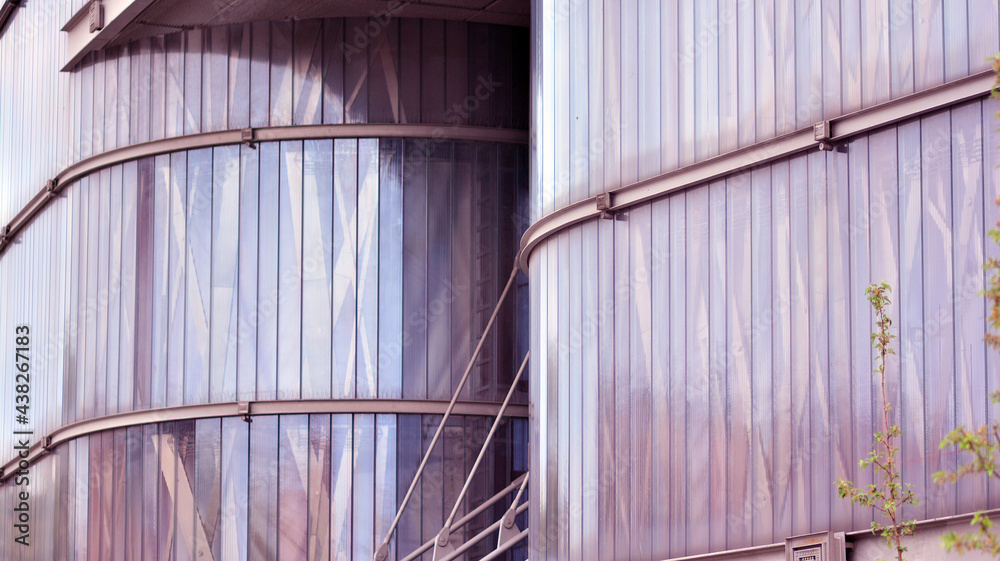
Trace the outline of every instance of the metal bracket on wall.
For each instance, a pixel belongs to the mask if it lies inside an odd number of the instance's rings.
[[[831,151],[835,148],[831,142],[832,134],[831,124],[829,120],[825,120],[815,124],[813,128],[814,136],[814,140],[818,142],[818,148],[822,151]]]
[[[254,128],[245,128],[241,130],[241,137],[244,145],[251,149],[256,149],[256,144],[254,136]]]
[[[612,210],[613,205],[612,200],[612,194],[609,192],[597,194],[595,198],[597,209],[600,213],[600,219],[609,219],[613,220],[615,217],[616,211]]]
[[[94,33],[103,29],[104,28],[103,13],[103,6],[99,0],[93,0],[89,6],[89,29],[90,33]]]
[[[253,422],[250,413],[250,403],[247,401],[238,401],[237,404],[237,415],[241,416],[244,421],[248,423]]]

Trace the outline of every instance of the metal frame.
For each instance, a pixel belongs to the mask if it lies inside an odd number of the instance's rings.
[[[495,416],[503,408],[501,403],[482,402],[431,400],[394,399],[307,399],[303,400],[245,401],[177,406],[120,413],[80,421],[63,426],[44,436],[30,447],[26,458],[17,456],[5,463],[0,470],[0,484],[15,475],[21,460],[26,460],[32,464],[61,444],[88,434],[125,427],[171,421],[238,416],[249,422],[253,416],[293,414],[354,413],[440,415],[450,408],[455,415],[482,416]],[[506,416],[528,418],[528,405],[507,405]]]
[[[512,504],[516,511],[516,506],[529,474],[530,473],[526,473],[517,478],[506,487],[487,500],[475,509],[464,516],[455,523],[453,528],[457,529],[462,527],[480,514],[499,501],[509,493],[517,489],[518,495]],[[423,544],[415,550],[399,561],[414,561],[435,545],[438,536],[435,536]],[[505,548],[501,551],[505,551],[520,540],[520,538],[515,541],[505,542]],[[527,529],[523,532],[527,535]]]
[[[6,30],[7,26],[13,18],[16,9],[20,7],[21,0],[5,0],[2,6],[0,6],[0,35],[1,37]]]
[[[252,148],[255,143],[271,141],[352,138],[397,138],[459,140],[527,144],[528,132],[523,130],[485,127],[420,124],[329,124],[267,127],[191,134],[130,145],[97,154],[70,165],[55,176],[24,206],[6,226],[5,234],[0,240],[0,258],[16,236],[68,186],[76,180],[101,169],[125,162],[167,153],[210,147],[248,143]]]
[[[440,554],[444,554],[453,550],[449,542],[450,535],[453,529],[453,522],[483,458],[495,433],[504,417],[507,408],[520,380],[522,375],[528,364],[530,353],[527,353],[524,358],[518,371],[512,382],[501,407],[497,413],[493,424],[482,445],[479,453],[454,504],[450,513],[438,535],[433,556],[435,561]],[[523,483],[514,501],[516,505],[524,489]],[[513,524],[513,516],[509,520]],[[507,522],[506,516],[503,522]]]
[[[673,192],[689,188],[803,152],[815,149],[827,150],[852,137],[989,94],[994,80],[994,71],[988,70],[910,95],[812,125],[787,134],[708,159],[667,173],[582,200],[544,216],[528,228],[521,240],[521,248],[517,260],[521,269],[528,272],[530,254],[537,245],[556,233],[584,221],[611,216],[630,207],[649,202]]]
[[[469,360],[468,365],[454,391],[449,405],[441,419],[434,435],[414,475],[410,485],[397,510],[386,536],[377,549],[374,556],[374,561],[385,561],[388,556],[389,543],[413,492],[422,475],[423,471],[451,413],[469,377],[480,352],[494,324],[500,309],[510,291],[519,272],[516,263],[499,298],[479,340]],[[528,356],[526,355],[522,368],[527,364]]]

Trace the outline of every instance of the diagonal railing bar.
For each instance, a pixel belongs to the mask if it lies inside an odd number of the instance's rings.
[[[512,398],[518,383],[529,361],[530,351],[525,356],[510,387],[491,428],[485,439],[478,455],[456,500],[454,505],[441,530],[438,537],[438,546],[443,547],[448,544],[452,523],[461,505],[482,460],[505,414],[506,409]]]
[[[497,493],[478,507],[461,518],[453,526],[454,530],[460,528],[471,521],[476,517],[481,514],[515,489],[519,489],[515,502],[520,498],[520,489],[523,489],[529,474],[525,473],[518,477],[506,487]],[[437,535],[435,537],[427,541],[411,553],[398,561],[414,561],[427,551],[433,547],[437,539]]]
[[[418,482],[436,444],[470,374],[481,350],[496,320],[500,309],[512,287],[519,271],[517,264],[515,264],[479,341],[470,359],[463,375],[457,387],[422,460],[389,528],[386,536],[378,548],[374,557],[375,561],[385,561],[388,557],[388,549],[389,543],[405,508]]]
[[[490,525],[468,541],[464,543],[438,561],[451,561],[463,555],[475,545],[489,536],[498,530],[503,522],[502,518]],[[526,502],[517,507],[516,512],[517,516],[527,510],[529,506],[529,502]]]
[[[505,552],[528,537],[529,530],[525,529],[509,540],[505,542],[492,552],[479,561],[491,561],[500,557]]]

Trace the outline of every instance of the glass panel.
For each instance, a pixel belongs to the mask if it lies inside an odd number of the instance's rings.
[[[752,302],[750,332],[752,347],[749,351],[752,358],[752,413],[755,421],[751,429],[751,455],[749,468],[751,472],[750,496],[752,501],[749,515],[753,546],[772,542],[773,512],[772,487],[770,482],[771,462],[774,439],[770,424],[772,417],[772,326],[777,313],[772,297],[772,209],[771,168],[763,167],[751,172],[751,209],[750,241]]]
[[[903,399],[899,409],[906,414],[906,429],[903,433],[901,459],[903,481],[914,482],[923,485],[927,480],[925,460],[927,445],[924,435],[924,324],[923,295],[924,291],[921,212],[922,188],[920,184],[920,122],[911,122],[898,128],[899,196],[899,288],[896,294],[899,310],[899,340],[900,380],[903,390]],[[926,504],[922,502],[915,507],[907,506],[902,513],[906,518],[926,519]],[[834,287],[834,280],[831,276],[830,287]],[[831,346],[831,357],[835,351]],[[831,215],[831,224],[835,223]]]
[[[414,18],[403,18],[399,20],[400,43],[399,54],[399,122],[404,123],[421,123],[420,93],[422,72],[421,59],[421,24],[422,20]],[[464,65],[461,70],[466,71]]]
[[[153,202],[149,197],[151,188],[151,160],[129,162],[124,165],[121,219],[122,223],[121,283],[119,356],[120,382],[118,411],[132,410],[148,403],[148,346],[151,335],[147,321],[149,317],[148,308],[151,298],[149,291],[151,284],[147,263],[142,263],[141,272],[137,272],[137,248],[141,247],[148,260],[150,253],[148,228],[143,227],[141,234],[137,231],[137,209],[150,210]],[[141,326],[136,320],[136,304],[141,301],[144,311]],[[136,398],[137,384],[143,391],[141,402]],[[137,354],[141,357],[141,368],[137,368]],[[144,348],[142,352],[137,353],[138,345]],[[137,383],[141,376],[143,382]]]
[[[259,248],[257,286],[257,298],[256,313],[253,317],[257,323],[256,349],[257,353],[256,370],[257,374],[256,387],[257,399],[275,399],[277,395],[277,343],[278,273],[279,191],[279,143],[263,143],[258,146],[260,162],[257,244]]]
[[[809,484],[809,474],[812,469],[809,396],[809,361],[810,355],[808,299],[809,275],[809,231],[808,168],[806,157],[797,157],[789,161],[789,200],[790,292],[790,401],[791,409],[790,426],[791,430],[790,483],[792,534],[796,535],[809,531],[809,505],[812,499]]]
[[[980,427],[987,423],[986,401],[981,397],[994,389],[987,384],[985,336],[986,311],[979,297],[984,289],[984,278],[981,265],[984,261],[984,204],[982,158],[983,147],[979,103],[964,105],[953,110],[951,140],[953,212],[955,348],[955,426]],[[959,504],[966,508],[986,508],[987,481],[981,478],[964,478],[957,486]]]
[[[773,395],[772,408],[773,424],[772,433],[781,434],[781,430],[791,430],[791,354],[790,309],[793,302],[790,295],[790,222],[789,167],[787,160],[773,164],[771,177],[772,239],[771,249],[772,263],[771,305],[775,313],[772,325],[772,381]],[[772,461],[773,485],[773,535],[792,536],[791,478],[792,438],[779,438],[774,441]]]
[[[444,113],[434,112],[439,101],[430,99],[421,100],[432,110],[424,115],[424,122],[441,122],[442,118],[445,122],[455,125],[468,125],[471,106],[465,105],[474,103],[469,97],[469,53],[470,47],[469,38],[469,24],[462,21],[445,21],[444,26],[444,40],[449,52],[444,63]],[[432,87],[437,94],[438,81],[437,80],[440,63],[420,50],[417,45],[418,52],[423,56],[421,62],[429,62],[431,66],[415,66],[424,74],[430,73],[434,80]],[[437,39],[428,38],[425,44],[432,46],[429,55],[433,57],[438,54]],[[433,33],[441,29],[424,20],[424,33]],[[482,41],[486,37],[476,37],[476,41]],[[428,94],[433,95],[429,90]]]
[[[270,58],[270,126],[292,125],[293,98],[292,85],[293,68],[292,61],[293,27],[291,21],[276,21],[270,23],[271,31]]]
[[[238,291],[239,286],[237,274],[239,251],[240,217],[240,146],[215,147],[213,154],[212,235],[211,303],[210,368],[211,379],[210,402],[233,401],[237,395],[237,351],[240,340],[237,321]]]
[[[125,443],[126,471],[124,482],[126,507],[127,511],[123,514],[125,522],[125,529],[126,535],[124,553],[127,561],[139,561],[143,559],[143,525],[146,518],[155,511],[155,503],[144,503],[145,486],[143,477],[144,461],[144,439],[143,434],[144,426],[134,426],[127,429]]]
[[[153,184],[151,193],[153,212],[145,214],[151,224],[152,256],[150,267],[152,276],[151,329],[150,397],[148,403],[149,407],[161,407],[166,405],[168,366],[168,356],[167,339],[170,323],[168,286],[170,281],[168,261],[170,248],[169,227],[171,221],[170,208],[170,194],[171,175],[169,156],[163,155],[155,157],[153,168]]]
[[[277,542],[278,500],[275,476],[278,471],[278,417],[274,416],[256,417],[250,425],[250,456],[254,460],[250,462],[249,475],[248,511],[249,527],[249,559],[256,561],[272,560],[277,558]]]
[[[110,169],[103,169],[97,175],[98,182],[95,186],[98,208],[93,217],[98,219],[97,242],[97,289],[92,291],[94,310],[96,317],[95,349],[96,353],[96,365],[93,374],[95,398],[93,414],[97,416],[106,415],[110,382],[108,368],[109,286],[109,261],[111,184]]]
[[[167,96],[169,77],[166,73],[167,63],[165,38],[161,36],[150,38],[150,59],[149,84],[150,90],[149,113],[149,140],[164,138],[165,134],[166,119],[169,113],[165,109],[165,100],[169,98]],[[168,76],[164,79],[153,80],[151,76]]]
[[[447,283],[452,277],[451,261],[452,219],[453,215],[451,206],[453,145],[449,142],[443,142],[430,148],[427,171],[427,214],[427,332],[428,336],[427,397],[435,399],[450,399],[453,390],[452,383],[453,370],[452,357],[455,352],[452,346],[459,337],[452,337],[451,320],[451,304],[441,296]],[[457,350],[463,349],[460,343]],[[470,333],[471,329],[461,333]],[[465,369],[464,364],[458,368]]]
[[[404,286],[402,297],[404,325],[401,344],[402,362],[403,397],[409,399],[421,399],[427,396],[427,360],[428,356],[426,318],[427,314],[428,242],[428,228],[431,223],[428,219],[427,160],[423,142],[418,140],[404,140],[405,155],[403,201],[403,238],[402,261]],[[419,24],[419,20],[403,20],[404,33],[408,23]],[[400,541],[400,550],[405,549]]]
[[[302,559],[306,556],[308,535],[308,495],[310,447],[309,442],[309,417],[305,415],[286,415],[279,418],[277,474],[277,489],[279,501],[278,509],[279,515],[276,522],[278,533],[278,556],[282,558]]]
[[[186,216],[187,212],[187,152],[170,154],[169,194],[170,198],[169,214],[168,267],[166,290],[168,295],[167,320],[167,366],[164,372],[166,383],[166,404],[170,406],[183,404],[185,307],[185,297],[187,285],[185,273],[187,262]]]
[[[819,1],[814,0],[805,2],[796,2],[794,7],[795,15],[795,87],[795,102],[796,128],[808,126],[820,120],[823,114],[823,92],[825,85],[823,81],[824,73],[823,63],[822,40],[824,36],[821,19],[822,15]],[[885,6],[880,2],[879,10]]]
[[[343,83],[344,101],[344,122],[351,123],[363,123],[368,121],[368,110],[367,106],[368,96],[368,48],[371,40],[364,30],[369,20],[361,18],[346,18],[344,30],[344,76]]]
[[[869,270],[870,264],[869,227],[868,162],[869,147],[867,137],[848,144],[849,174],[849,189],[851,237],[850,242],[852,276],[850,290],[852,333],[871,333],[871,308],[863,293],[870,280]],[[852,406],[853,434],[864,435],[873,433],[873,421],[871,372],[872,368],[870,339],[852,337],[852,374],[854,398]],[[861,527],[873,519],[870,509],[853,507],[853,527]],[[871,472],[854,465],[852,481],[858,486],[872,484]],[[854,442],[853,456],[857,458],[866,456],[871,450],[870,441],[858,437]],[[776,261],[780,256],[775,252]],[[776,444],[782,441],[777,439]]]
[[[322,117],[321,77],[323,53],[322,30],[322,21],[317,20],[294,21],[293,68],[293,124],[320,124]]]
[[[377,415],[376,420],[374,473],[375,477],[374,542],[377,546],[387,534],[389,527],[395,517],[397,501],[396,485],[397,455],[397,415]],[[389,558],[395,558],[395,541],[390,541]]]
[[[183,109],[183,134],[190,134],[202,131],[202,63],[204,36],[207,30],[196,29],[184,33],[184,42],[185,50],[183,58],[183,97],[182,101]]]
[[[192,490],[196,508],[193,514],[196,559],[220,559],[222,550],[221,520],[222,516],[221,504],[222,494],[221,482],[222,466],[221,459],[222,419],[198,419],[195,426],[196,434],[194,445],[194,465]]]
[[[728,504],[726,516],[727,538],[726,549],[752,546],[751,532],[753,519],[752,506],[752,477],[751,451],[754,443],[750,438],[753,424],[752,344],[752,333],[745,327],[752,324],[752,285],[751,178],[750,174],[739,174],[728,179],[726,186],[726,303],[727,343],[721,360],[726,366],[726,393],[728,457],[726,463]],[[829,494],[828,487],[822,493]]]
[[[599,392],[599,324],[603,308],[599,296],[597,275],[593,274],[597,267],[598,260],[596,252],[582,249],[598,247],[598,224],[591,222],[583,226],[580,254],[582,320],[580,324],[580,339],[578,343],[581,373],[581,398],[582,404],[580,433],[585,436],[580,441],[582,470],[581,492],[582,498],[580,503],[582,524],[581,541],[581,553],[583,561],[597,561],[600,539],[599,526],[599,494],[602,488],[598,462],[598,439],[593,435],[601,435],[599,416],[593,413],[600,411]],[[514,454],[518,454],[518,442],[514,440]],[[667,373],[663,373],[663,380],[667,380]],[[671,317],[665,314],[661,318]],[[667,488],[664,484],[661,489]]]
[[[80,309],[84,319],[81,324],[85,326],[84,343],[80,372],[96,372],[96,354],[97,346],[96,337],[98,330],[96,303],[98,288],[98,226],[100,215],[99,199],[100,187],[97,175],[88,178],[86,194],[87,199],[85,216],[88,216],[87,245],[87,251],[82,255],[81,266],[86,272],[87,282],[83,284],[82,301],[86,307]],[[95,411],[96,384],[83,384],[83,390],[77,394],[83,401],[78,401],[78,410],[82,418],[88,418],[102,414]]]
[[[942,2],[944,9],[944,34],[945,80],[950,81],[968,75],[969,60],[968,41],[969,31],[968,10],[968,0],[958,1]],[[982,54],[977,52],[977,59]]]
[[[238,300],[239,311],[237,353],[237,399],[247,400],[256,398],[257,356],[257,330],[261,319],[258,315],[258,233],[259,225],[258,216],[259,150],[241,147],[240,152],[239,211]]]
[[[221,450],[221,494],[219,527],[218,531],[221,551],[220,561],[233,561],[247,558],[248,536],[248,478],[250,425],[239,418],[232,417],[222,419]]]
[[[309,415],[308,495],[308,560],[326,560],[330,558],[331,517],[331,420],[329,415]]]
[[[210,392],[211,333],[209,327],[211,310],[212,238],[213,190],[212,148],[189,151],[187,161],[186,238],[186,308],[184,312],[184,404],[202,403],[208,400]]]
[[[298,399],[301,395],[302,274],[302,196],[303,190],[302,141],[281,142],[279,198],[277,315],[278,337],[277,365],[278,369],[278,399]]]
[[[379,205],[378,147],[376,139],[363,139],[358,141],[357,252],[357,398],[377,398],[378,370],[377,358],[378,348],[378,289]]]
[[[357,282],[357,179],[357,140],[338,139],[334,141],[335,158],[334,169],[334,227],[333,246],[334,266],[333,289],[333,398],[355,397],[355,360],[357,332],[356,316],[357,298],[356,290]]]
[[[440,122],[446,110],[445,99],[445,27],[444,22],[424,18],[421,22],[421,68],[420,98],[422,122],[428,123],[435,122]],[[461,89],[467,89],[466,85]]]
[[[228,128],[232,129],[248,127],[250,123],[250,100],[251,94],[250,83],[251,55],[251,24],[237,24],[229,27],[228,90]]]
[[[775,36],[774,0],[756,0],[754,4],[755,8],[755,46],[752,50],[755,57],[754,70],[754,109],[756,136],[758,140],[774,137],[776,128],[776,76],[778,61],[772,54],[775,48]],[[852,53],[849,48],[844,60]],[[749,50],[744,47],[741,51]]]
[[[808,299],[804,302],[809,318],[808,334],[809,338],[809,384],[810,434],[809,453],[812,457],[810,503],[810,527],[829,527],[832,494],[829,482],[834,480],[830,466],[830,445],[831,433],[829,405],[832,380],[829,365],[829,310],[827,306],[829,269],[827,260],[829,244],[827,234],[827,215],[828,185],[824,153],[817,151],[808,155],[808,251],[812,258],[808,260]]]
[[[181,421],[175,423],[172,433],[163,444],[161,450],[161,461],[174,462],[173,486],[167,485],[175,512],[174,553],[177,561],[193,561],[200,558],[198,551],[207,551],[208,543],[197,510],[197,492],[195,488],[196,476],[196,421]]]
[[[334,414],[332,418],[331,445],[331,522],[330,543],[331,559],[335,561],[350,561],[352,557],[353,513],[352,505],[355,439],[353,428],[353,416],[348,414]]]
[[[397,18],[386,21],[379,19],[371,19],[368,24],[374,23],[378,32],[370,33],[371,27],[366,27],[370,40],[368,52],[369,59],[367,80],[368,96],[368,123],[390,123],[399,122],[399,26]]]
[[[158,514],[164,506],[158,504],[159,490],[161,483],[160,467],[158,453],[158,426],[151,424],[142,427],[142,489],[140,497],[147,514],[141,518],[142,524],[142,543],[140,559],[155,559],[158,551],[157,539],[160,535],[159,528],[167,526],[160,526],[160,519]]]
[[[312,141],[306,140],[304,145],[303,210],[303,247],[302,312],[302,397],[307,398],[328,398],[331,394],[331,379],[332,295],[334,262],[333,241],[334,206],[333,201],[333,144],[331,140]]]
[[[380,171],[378,196],[379,202],[378,294],[379,321],[378,326],[378,398],[402,398],[402,371],[401,354],[403,327],[403,320],[401,303],[403,296],[402,261],[403,257],[403,193],[402,170],[403,144],[401,140],[381,140],[379,146]]]
[[[340,123],[344,122],[344,47],[344,19],[324,19],[323,31],[324,59],[322,93],[323,123],[327,124]]]
[[[359,414],[355,416],[354,437],[353,484],[353,559],[365,559],[372,558],[374,554],[374,526],[375,512],[372,498],[375,494],[375,414]]]
[[[206,81],[204,85],[203,130],[208,131],[224,130],[228,128],[229,78],[229,56],[230,42],[229,29],[224,26],[205,30],[205,47],[204,60]]]
[[[106,59],[102,65],[104,67],[103,88],[103,99],[98,97],[96,101],[103,104],[103,112],[104,118],[102,134],[104,142],[104,150],[116,149],[118,136],[117,129],[119,108],[118,85],[118,67],[117,60],[120,54],[119,48],[115,47],[105,48]],[[127,111],[128,107],[123,105],[122,110]]]
[[[120,381],[124,382],[126,375],[119,375],[119,352],[121,348],[121,305],[125,280],[122,275],[122,166],[114,166],[110,171],[109,197],[110,201],[109,256],[108,285],[105,299],[108,310],[107,353],[106,363],[107,379],[107,393],[106,410],[109,415],[118,412]],[[130,168],[134,172],[135,166],[133,161]],[[129,191],[134,190],[133,186],[129,184]],[[129,388],[131,374],[128,372]]]
[[[270,76],[271,24],[267,22],[257,22],[250,25],[251,46],[249,87],[250,107],[250,127],[256,127],[269,126],[270,92],[271,87]]]
[[[93,53],[94,66],[93,71],[93,91],[92,106],[84,105],[84,111],[89,107],[93,108],[91,128],[84,131],[90,134],[91,154],[97,154],[105,151],[105,112],[106,94],[105,90],[106,82],[106,51],[98,50]]]

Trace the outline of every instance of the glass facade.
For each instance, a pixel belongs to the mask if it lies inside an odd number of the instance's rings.
[[[17,529],[6,523],[0,531],[4,559],[372,559],[439,423],[441,415],[367,412],[363,400],[449,400],[510,273],[528,210],[527,146],[519,143],[461,139],[463,129],[524,130],[527,126],[527,29],[443,20],[345,18],[266,22],[184,31],[97,50],[68,72],[58,72],[66,42],[57,28],[72,16],[60,2],[37,2],[22,8],[0,40],[0,160],[0,212],[10,220],[44,184],[71,163],[141,143],[240,128],[344,124],[435,125],[428,138],[370,137],[318,138],[307,132],[287,140],[168,150],[103,167],[69,184],[19,235],[0,260],[2,350],[13,356],[15,326],[31,327],[30,421],[22,428],[33,431],[32,443],[68,424],[129,412],[166,408],[163,420],[91,433],[65,442],[30,466],[30,484],[0,487],[0,510],[12,513],[21,490],[31,493],[31,547],[16,544]],[[390,559],[401,558],[438,533],[491,427],[492,417],[461,415],[451,417],[391,542]],[[493,404],[503,400],[527,348],[527,285],[523,276],[508,298],[459,400]],[[527,418],[505,419],[458,514],[462,516],[527,471]],[[169,407],[270,400],[335,400],[357,404],[353,413],[254,415],[250,424],[237,417],[169,420]],[[480,515],[452,539],[464,541],[503,515],[509,500]],[[20,436],[5,432],[0,445],[12,458]],[[0,394],[15,398],[15,379],[3,376]],[[493,550],[485,542],[472,551],[479,557]],[[515,393],[514,403],[526,403],[526,386]],[[524,546],[506,558],[524,558]],[[358,28],[373,36],[359,42]]]
[[[863,292],[868,283],[886,279],[894,288],[891,316],[899,338],[887,374],[892,423],[902,425],[901,475],[921,501],[903,515],[920,520],[1000,507],[1000,488],[984,479],[951,486],[932,483],[932,472],[957,467],[958,455],[937,449],[949,429],[993,422],[987,395],[996,388],[995,355],[986,353],[983,260],[998,252],[985,235],[1000,216],[994,203],[999,185],[995,103],[978,98],[838,143],[834,149],[790,156],[623,209],[610,220],[591,220],[561,229],[544,239],[530,255],[532,460],[531,559],[663,559],[772,544],[806,532],[868,530],[874,514],[838,498],[834,482],[841,476],[868,485],[873,475],[857,465],[870,452],[881,409],[871,347],[872,312]],[[630,2],[540,0],[533,10],[533,74],[532,219],[538,220],[596,195],[987,69],[999,39],[996,2],[789,2],[766,0]]]

